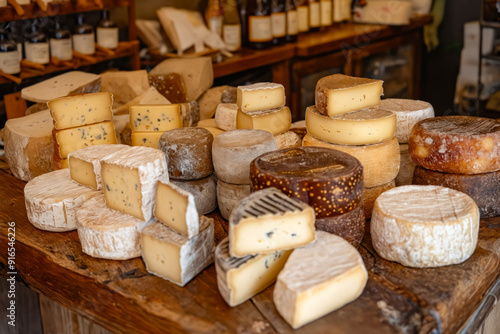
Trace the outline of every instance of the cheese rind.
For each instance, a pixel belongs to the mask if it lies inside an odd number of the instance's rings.
[[[281,107],[285,105],[285,93],[284,86],[277,83],[262,82],[244,86],[237,86],[237,102],[238,108],[245,112],[258,111],[272,109]]]
[[[386,191],[396,187],[395,179],[385,184],[369,188],[365,186],[363,197],[363,203],[365,215],[366,220],[371,218],[373,209],[375,202],[379,195]]]
[[[233,130],[237,129],[237,120],[238,108],[236,104],[222,103],[218,103],[215,113],[215,119],[216,127],[226,131]]]
[[[215,175],[210,175],[202,179],[196,180],[170,180],[170,182],[178,187],[183,189],[193,195],[197,210],[200,215],[204,215],[209,213],[215,210],[217,206],[217,181]]]
[[[258,129],[270,132],[274,135],[277,135],[287,131],[291,125],[291,113],[288,107],[285,106],[274,109],[246,113],[239,109],[237,110],[236,125],[237,129]]]
[[[200,107],[200,119],[204,119],[213,118],[216,113],[216,110],[221,102],[222,95],[228,86],[218,86],[216,87],[212,87],[202,94],[198,100]]]
[[[315,226],[317,231],[323,231],[337,235],[341,237],[357,248],[360,244],[365,233],[365,219],[364,208],[363,204],[353,210],[337,216],[316,219]]]
[[[219,208],[220,213],[224,219],[228,220],[235,206],[244,198],[248,196],[251,192],[251,186],[247,184],[242,185],[234,184],[227,183],[219,179],[217,182],[217,200]]]
[[[400,167],[399,172],[395,180],[397,186],[407,185],[411,185],[413,176],[414,170],[416,166],[415,162],[412,159],[409,153],[408,144],[400,144]]]
[[[292,131],[287,131],[278,135],[275,135],[275,139],[279,150],[283,149],[299,147],[302,146],[302,140],[298,134]]]
[[[129,110],[130,114],[130,124],[133,131],[154,131],[163,132],[182,127],[179,105],[177,104],[168,104],[164,105],[139,105],[131,106]]]
[[[102,73],[101,78],[101,91],[112,93],[115,103],[126,103],[132,100],[147,90],[150,86],[147,71],[145,70],[139,70],[135,71],[110,71]]]
[[[150,132],[135,131],[131,132],[131,146],[142,146],[151,148],[158,149],[160,139],[163,134],[163,132]]]
[[[283,318],[295,329],[319,318],[355,300],[363,291],[367,281],[368,275],[361,256],[357,250],[341,237],[318,230],[316,242],[294,250],[290,256],[284,268],[278,276],[274,290],[273,297],[276,308]]]
[[[422,186],[412,185],[398,187],[384,192],[376,200],[371,219],[371,235],[374,248],[381,257],[390,261],[396,261],[406,266],[421,268],[443,266],[460,263],[468,259],[474,251],[477,243],[479,226],[479,209],[472,199],[468,195],[452,189],[435,186]]]

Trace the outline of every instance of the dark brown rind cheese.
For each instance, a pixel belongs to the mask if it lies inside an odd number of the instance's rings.
[[[269,152],[264,154],[253,160],[250,166],[250,177],[253,190],[258,190],[270,187],[275,187],[290,197],[299,199],[313,207],[317,218],[332,217],[347,213],[361,205],[364,185],[363,180],[363,168],[360,162],[349,154],[328,148],[314,147],[301,147]]]
[[[365,218],[363,205],[362,204],[355,209],[341,215],[330,217],[316,219],[315,224],[316,230],[320,230],[337,235],[343,238],[352,245],[357,248],[361,242],[365,233]]]
[[[475,202],[479,208],[481,218],[495,217],[500,215],[500,171],[489,173],[470,175],[460,174],[444,173],[433,171],[417,166],[414,171],[412,183],[416,185],[433,185],[447,187],[464,193],[470,196]]]

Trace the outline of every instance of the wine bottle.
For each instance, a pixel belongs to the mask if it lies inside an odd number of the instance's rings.
[[[272,33],[271,12],[271,0],[247,0],[247,8],[246,13],[247,17],[248,41],[249,48],[262,49],[272,46],[272,41],[273,37]]]
[[[224,8],[223,31],[222,37],[227,47],[228,51],[238,51],[241,47],[241,37],[242,33],[240,19],[237,6],[235,0],[226,0]]]
[[[286,0],[285,8],[286,8],[287,25],[287,29],[286,42],[290,43],[291,42],[295,42],[297,41],[298,29],[298,24],[297,9],[295,4],[295,0]]]
[[[272,11],[271,15],[272,25],[273,45],[279,45],[285,43],[286,39],[286,12],[285,10],[286,0],[272,0]]]
[[[94,30],[92,26],[85,23],[85,20],[83,14],[79,14],[77,20],[78,25],[76,27],[73,36],[73,46],[74,50],[83,54],[90,55],[95,53],[95,35]]]
[[[97,44],[102,47],[110,49],[117,49],[119,42],[119,29],[115,22],[110,19],[109,10],[103,10],[102,14],[102,18],[98,24],[96,30]]]
[[[20,71],[20,60],[18,54],[18,49],[17,44],[14,40],[10,39],[7,31],[3,29],[0,29],[0,70],[8,74],[18,74]]]
[[[209,0],[205,13],[205,18],[207,25],[209,29],[217,34],[217,35],[222,37],[222,29],[224,14],[222,0]]]
[[[297,9],[298,29],[299,33],[308,32],[309,30],[309,1],[307,0],[300,0],[297,7]]]
[[[320,0],[320,10],[321,14],[320,19],[321,27],[326,27],[331,26],[333,21],[332,6],[333,5],[332,0]]]
[[[35,19],[33,22],[32,20],[31,33],[28,35],[24,45],[26,57],[26,60],[36,63],[43,64],[47,64],[50,62],[49,41],[47,35],[37,27]]]
[[[63,61],[67,61],[72,59],[72,45],[71,34],[69,30],[63,27],[60,21],[60,17],[56,15],[54,25],[54,29],[51,33],[49,42],[51,55]]]
[[[320,0],[309,0],[309,21],[310,31],[311,31],[315,32],[320,30],[321,22],[320,4]]]

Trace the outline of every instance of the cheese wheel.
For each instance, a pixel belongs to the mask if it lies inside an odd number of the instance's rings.
[[[170,180],[170,182],[190,193],[194,196],[194,199],[198,213],[201,215],[207,214],[211,212],[216,209],[217,205],[217,181],[214,175],[210,175],[202,179],[196,180]]]
[[[70,177],[70,173],[69,168],[51,172],[38,176],[27,183],[24,189],[25,200],[28,219],[32,225],[39,229],[56,232],[69,231],[76,229],[76,210],[86,201],[100,194],[96,191],[72,181]]]
[[[500,170],[500,121],[492,119],[468,116],[442,116],[424,120],[416,124],[411,133],[409,141],[409,153],[416,164],[428,169],[447,173],[468,174],[476,174],[492,172]]]
[[[399,172],[400,164],[400,154],[398,142],[396,138],[377,144],[367,145],[345,145],[331,144],[315,138],[308,133],[303,140],[303,146],[309,146],[324,147],[338,150],[350,154],[359,160],[363,166],[363,174],[365,187],[373,187],[384,184],[393,180]]]
[[[413,175],[413,184],[418,185],[431,185],[447,187],[464,193],[470,196],[475,202],[479,208],[481,218],[495,217],[500,215],[500,171],[490,173],[476,174],[472,175],[444,173],[433,171],[417,166]]]
[[[218,128],[226,131],[233,130],[237,129],[236,120],[238,109],[237,105],[232,103],[219,103],[216,110],[215,115],[215,122]]]
[[[270,132],[274,135],[277,135],[286,131],[291,127],[291,113],[289,107],[278,107],[280,108],[258,111],[248,112],[244,112],[238,108],[236,119],[236,127],[239,129],[258,129]]]
[[[363,202],[365,217],[366,219],[370,219],[372,215],[374,204],[379,195],[388,190],[396,187],[395,181],[393,180],[385,184],[369,188],[365,187],[363,197]]]
[[[452,189],[436,186],[423,186],[411,185],[399,187],[386,191],[377,198],[373,211],[370,229],[374,248],[381,257],[387,260],[398,262],[406,266],[422,268],[443,266],[460,263],[468,259],[474,251],[477,243],[479,227],[479,209],[472,199],[468,195]]]
[[[399,172],[395,179],[396,183],[396,186],[411,185],[414,171],[416,165],[413,161],[409,153],[408,148],[408,144],[400,144],[400,165]]]
[[[225,132],[217,136],[214,140],[212,152],[214,169],[216,176],[224,182],[236,184],[250,184],[249,171],[250,161],[264,153],[277,150],[277,145],[273,135],[267,131],[259,130],[240,129]]]
[[[292,131],[287,131],[283,133],[275,136],[276,144],[277,142],[278,149],[282,149],[298,147],[302,146],[302,141],[299,135]]]
[[[346,153],[327,148],[315,147],[303,147],[282,150],[261,155],[250,164],[250,176],[254,190],[272,187],[277,188],[290,197],[298,199],[310,205],[314,208],[317,218],[336,216],[350,211],[361,205],[363,190],[363,167],[358,160]]]
[[[167,157],[169,176],[171,179],[184,180],[194,180],[204,178],[210,175],[213,171],[212,156],[212,149],[213,137],[209,131],[205,129],[197,127],[189,127],[185,128],[174,129],[166,132],[160,137],[158,148],[163,151]]]
[[[334,117],[330,117],[320,114],[316,106],[311,106],[306,109],[305,121],[308,133],[317,138],[325,141],[331,143],[347,145],[365,145],[383,142],[388,140],[394,137],[397,122],[396,115],[389,111],[378,108],[369,108],[340,115]]]
[[[355,209],[343,214],[336,216],[316,219],[315,224],[316,229],[337,235],[343,238],[353,246],[358,247],[362,240],[365,233],[365,218],[363,204],[355,208]]]
[[[251,192],[251,185],[247,184],[241,185],[227,183],[219,179],[217,182],[217,200],[220,212],[224,219],[228,220],[234,207],[244,198],[248,196]]]

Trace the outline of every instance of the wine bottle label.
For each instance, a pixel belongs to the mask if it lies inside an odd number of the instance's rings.
[[[319,27],[321,22],[320,21],[320,4],[317,2],[315,2],[310,4],[310,27]]]
[[[298,31],[301,32],[305,32],[309,31],[309,7],[307,6],[299,6],[298,8],[297,6],[298,26]]]
[[[50,41],[50,47],[51,55],[58,58],[60,60],[64,61],[71,60],[72,58],[72,43],[70,38],[66,39],[57,39],[51,38]]]
[[[20,72],[20,62],[18,54],[18,53],[17,49],[16,51],[2,52],[0,52],[0,70],[8,74],[16,74]]]
[[[73,35],[73,46],[74,50],[80,52],[80,53],[90,55],[95,53],[95,37],[94,33],[90,33],[92,34],[85,34]]]
[[[222,29],[223,17],[219,16],[214,16],[209,18],[209,26],[210,30],[216,33],[217,35],[222,37]]]
[[[118,27],[107,28],[101,27],[97,27],[96,31],[97,39],[97,44],[101,46],[102,47],[110,49],[115,49],[118,47],[119,39],[119,31]]]
[[[31,1],[32,0],[17,0],[17,3],[20,5],[29,5]]]
[[[7,0],[0,0],[0,7],[6,7],[7,5]]]
[[[238,24],[234,25],[225,24],[223,27],[223,39],[227,47],[228,51],[237,51],[241,46],[241,25]]]
[[[298,34],[298,21],[297,12],[296,10],[292,10],[287,12],[287,34],[292,36]]]
[[[332,25],[332,18],[333,20],[332,11],[332,1],[330,0],[326,0],[328,1],[320,1],[321,21],[321,26],[328,26]]]
[[[249,33],[249,42],[266,42],[271,41],[273,36],[271,27],[272,25],[270,16],[249,16],[249,25],[248,29]]]
[[[22,61],[23,59],[23,44],[22,42],[18,42],[17,45],[17,49],[18,53],[19,61]]]
[[[276,38],[283,37],[286,35],[286,15],[283,11],[278,13],[273,13],[271,14],[272,26],[272,36]]]
[[[26,60],[36,63],[43,64],[48,64],[50,60],[49,47],[49,42],[41,43],[37,43],[25,42],[25,46]]]

